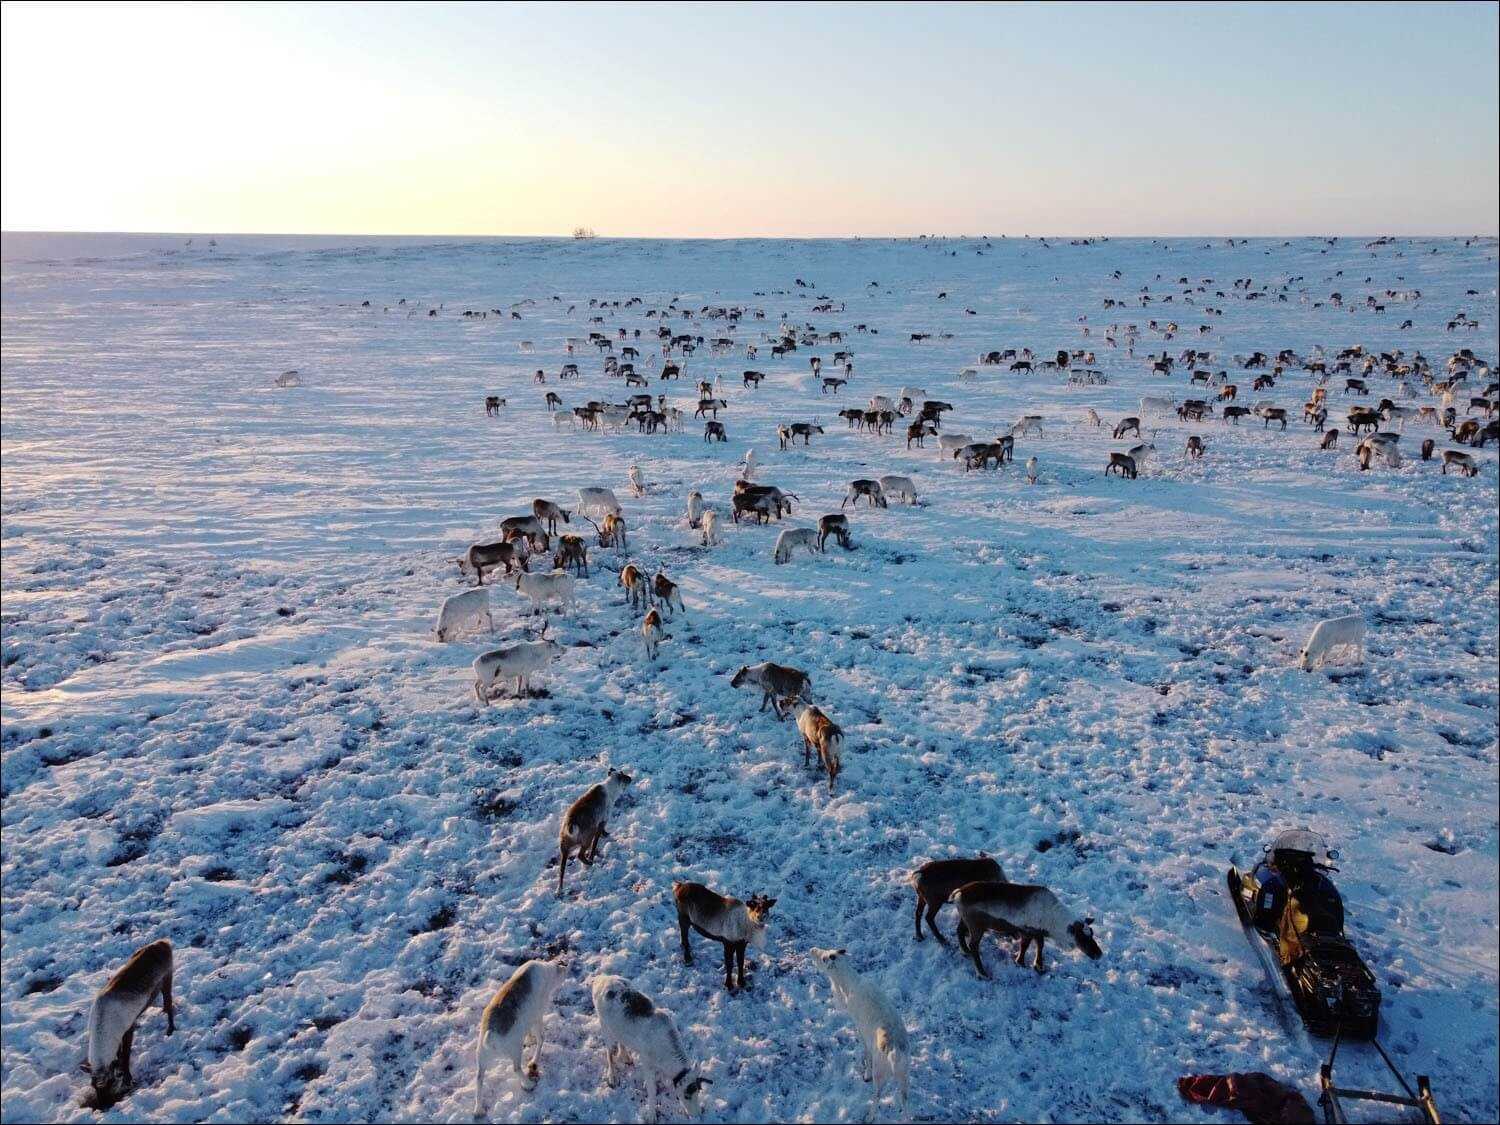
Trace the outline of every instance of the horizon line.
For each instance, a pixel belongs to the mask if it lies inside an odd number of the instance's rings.
[[[1500,230],[1466,234],[1369,232],[1334,234],[1326,232],[1283,232],[1267,234],[1208,232],[1136,234],[1130,233],[1075,232],[974,234],[963,233],[798,235],[720,234],[711,235],[609,234],[596,233],[583,237],[568,233],[426,233],[224,230],[101,230],[22,228],[2,228],[0,235],[83,235],[163,237],[374,238],[487,239],[539,239],[569,241],[625,240],[637,241],[847,241],[856,240],[911,241],[944,239],[974,241],[1008,239],[1042,240],[1071,239],[1227,239],[1241,240],[1334,239],[1500,239]]]

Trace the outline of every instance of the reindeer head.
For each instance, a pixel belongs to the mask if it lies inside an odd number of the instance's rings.
[[[1093,918],[1085,918],[1080,921],[1074,921],[1068,927],[1068,932],[1073,938],[1078,949],[1085,953],[1091,959],[1096,960],[1102,957],[1102,951],[1094,938],[1092,928]]]
[[[776,899],[758,895],[752,895],[745,904],[752,920],[758,926],[764,926],[772,909],[776,903]]]

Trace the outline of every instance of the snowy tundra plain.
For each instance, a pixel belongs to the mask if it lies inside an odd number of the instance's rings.
[[[1409,422],[1402,466],[1359,472],[1348,435],[1329,453],[1300,416],[1314,377],[1289,370],[1274,390],[1253,394],[1233,355],[1352,347],[1422,353],[1438,368],[1460,347],[1497,354],[1495,241],[463,241],[6,235],[3,273],[3,1116],[12,1121],[472,1120],[474,1027],[493,991],[528,957],[562,955],[570,974],[548,1016],[540,1083],[526,1095],[502,1064],[487,1115],[496,1121],[636,1121],[644,1101],[639,1072],[606,1086],[586,980],[607,971],[626,977],[673,1012],[712,1085],[708,1121],[856,1120],[868,1102],[847,1017],[832,1006],[811,946],[843,946],[904,1012],[913,1049],[911,1114],[920,1121],[1228,1120],[1178,1098],[1181,1073],[1263,1069],[1315,1098],[1319,1047],[1278,1025],[1222,884],[1231,860],[1249,863],[1278,828],[1307,824],[1326,834],[1341,856],[1349,932],[1384,989],[1383,1040],[1408,1072],[1428,1073],[1451,1120],[1494,1121],[1497,1105],[1497,470],[1493,443],[1472,480],[1421,461],[1415,447],[1441,430]],[[494,635],[437,644],[429,633],[442,599],[464,588],[454,559],[537,496],[571,507],[581,485],[621,496],[629,559],[681,582],[686,608],[653,665],[615,578],[625,558],[591,549],[592,575],[548,632],[567,647],[530,697],[476,705],[469,666],[486,649],[536,635],[513,589],[497,584]],[[1016,881],[1039,882],[1094,919],[1103,960],[1052,947],[1044,976],[986,941],[987,983],[953,946],[914,942],[908,873],[918,862],[987,849]],[[80,1106],[86,1013],[94,992],[138,945],[169,937],[177,948],[177,1035],[157,1011],[134,1041],[137,1090],[105,1115]],[[837,510],[850,478],[912,476],[920,503],[852,514],[855,549],[772,562],[777,527],[729,523],[721,546],[703,548],[682,515],[693,489],[726,516],[740,457],[799,498],[792,526]],[[557,430],[541,398],[548,389],[568,406],[623,400],[595,349],[564,344],[593,330],[641,334],[652,391],[692,413],[696,380],[722,378],[728,444],[707,444],[691,417],[681,434]],[[1269,399],[1290,409],[1286,432],[1245,421],[1146,419],[1157,453],[1136,481],[1104,476],[1112,426],[1145,396],[1199,397],[1185,377],[1150,374],[1147,354],[1208,349],[1241,388],[1240,403]],[[835,412],[908,385],[953,404],[943,430],[990,440],[1024,413],[1042,415],[1014,461],[981,473],[892,437],[850,430]],[[752,951],[751,988],[727,995],[710,948],[685,968],[670,885],[691,878],[738,897],[778,898],[765,950]],[[758,694],[730,689],[739,665],[771,660],[807,669],[817,701],[846,731],[844,769],[834,793],[808,768],[793,725],[760,712]],[[594,868],[554,893],[560,811],[611,765],[635,777]],[[650,309],[742,306],[765,320],[668,317],[674,332],[734,337],[733,353],[687,358],[681,382],[661,384]],[[981,351],[1092,349],[1108,384],[988,367],[960,378]],[[1364,664],[1294,666],[1318,620],[1361,613],[1369,628]],[[766,336],[786,318],[844,343],[771,359]],[[837,397],[820,393],[808,356],[853,350],[854,376]],[[810,446],[778,451],[775,427],[821,421]],[[1340,1063],[1348,1084],[1387,1084],[1355,1054]],[[1352,400],[1330,382],[1333,423]],[[630,496],[627,472],[639,464],[648,488]]]

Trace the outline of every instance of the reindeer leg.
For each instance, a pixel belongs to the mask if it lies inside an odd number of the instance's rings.
[[[693,961],[689,937],[689,922],[685,914],[679,910],[678,914],[682,949],[685,964],[691,965]]]
[[[725,983],[726,990],[734,991],[733,966],[734,955],[732,945],[728,942],[723,942],[723,948]]]
[[[558,895],[561,896],[563,889],[565,872],[570,853],[570,849],[566,843],[560,845],[560,856],[558,890]]]
[[[483,1118],[485,1068],[486,1064],[486,1052],[484,1043],[481,1041],[476,1050],[476,1087],[474,1117],[478,1120]]]
[[[166,1034],[170,1036],[174,1033],[175,1029],[174,1009],[172,995],[172,977],[169,973],[163,980],[161,992],[163,1009],[167,1020],[167,1029]]]
[[[745,963],[745,955],[747,942],[736,942],[735,955],[737,966],[737,972],[738,984],[741,989],[746,988]]]
[[[1043,960],[1043,950],[1044,938],[1039,936],[1036,940],[1036,951],[1034,965],[1035,971],[1042,974],[1045,970]]]
[[[1031,940],[1029,936],[1023,934],[1020,939],[1020,946],[1015,958],[1016,964],[1024,966],[1026,953],[1029,947]]]
[[[990,975],[985,969],[980,956],[980,940],[983,935],[983,930],[978,933],[970,935],[968,950],[980,976],[987,980],[991,979]]]
[[[957,942],[961,950],[965,953],[970,952],[968,939],[969,933],[967,926],[961,915],[956,928],[956,936]]]
[[[922,917],[925,901],[920,891],[916,895],[916,900],[914,918],[915,936],[915,940],[920,943],[925,939],[922,930]]]
[[[117,1054],[116,1060],[119,1065],[123,1078],[123,1089],[128,1090],[134,1087],[133,1078],[130,1068],[130,1056],[132,1051],[135,1028],[133,1025],[123,1036]]]
[[[934,922],[943,904],[940,900],[929,904],[926,917],[927,924],[935,938],[941,943],[946,945],[948,943]]]

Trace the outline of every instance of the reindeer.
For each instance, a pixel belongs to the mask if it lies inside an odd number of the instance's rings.
[[[827,773],[829,792],[833,792],[835,781],[841,767],[840,754],[844,738],[843,730],[816,706],[807,704],[798,716],[797,727],[803,738],[804,750],[804,769],[809,766],[811,753],[815,750]]]
[[[652,593],[659,608],[664,608],[670,618],[674,609],[685,614],[685,608],[677,583],[673,582],[666,577],[663,571],[659,569],[652,580]]]
[[[796,668],[766,662],[753,666],[742,666],[731,679],[731,686],[737,689],[751,683],[759,686],[763,692],[762,704],[759,710],[763,712],[768,704],[772,705],[778,719],[786,718],[786,707],[804,698],[809,692],[810,680],[806,673]]]
[[[851,481],[848,494],[841,503],[841,509],[852,500],[857,505],[858,498],[862,496],[867,497],[871,507],[887,508],[888,504],[878,481],[867,479],[858,479]]]
[[[647,581],[643,573],[633,564],[628,564],[621,570],[618,584],[625,589],[628,603],[632,608],[646,604],[649,600],[649,589]]]
[[[853,546],[850,538],[848,518],[842,514],[829,514],[821,517],[819,521],[817,545],[820,552],[826,550],[826,541],[831,536],[846,550],[852,550]]]
[[[558,895],[562,895],[568,858],[576,851],[579,859],[585,866],[591,866],[596,858],[601,839],[608,836],[607,823],[615,801],[633,781],[632,775],[610,768],[605,780],[592,786],[567,809],[563,817],[559,839],[560,853]]]
[[[587,547],[582,537],[571,534],[565,534],[559,538],[559,547],[553,558],[553,566],[556,571],[565,571],[571,567],[577,576],[588,577]]]
[[[927,926],[937,940],[946,946],[947,940],[936,926],[935,919],[942,908],[961,887],[976,881],[1006,881],[1000,863],[984,853],[975,858],[958,858],[930,861],[920,866],[910,878],[916,894],[916,908],[914,917],[915,939],[923,942],[922,921],[925,907]]]
[[[135,1028],[147,1009],[159,996],[167,1023],[166,1034],[170,1036],[175,1030],[172,990],[174,961],[171,943],[163,939],[141,947],[96,995],[89,1015],[86,1071],[90,1074],[93,1107],[106,1111],[127,1094],[134,1085],[130,1065]]]
[[[737,968],[738,987],[743,990],[747,985],[745,974],[745,951],[748,944],[763,948],[768,918],[776,899],[753,894],[746,902],[717,894],[701,883],[679,881],[673,883],[673,897],[678,919],[684,963],[692,966],[693,958],[689,934],[692,930],[723,945],[725,989],[735,991]]]

